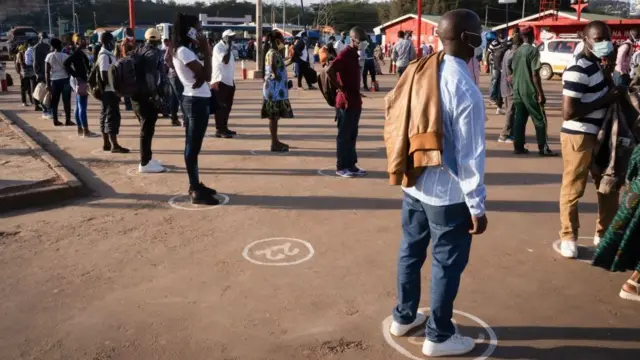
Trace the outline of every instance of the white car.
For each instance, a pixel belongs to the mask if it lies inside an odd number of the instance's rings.
[[[0,37],[0,59],[4,60],[9,59],[10,51],[10,46],[9,41],[7,37]]]
[[[564,71],[569,63],[573,58],[576,47],[581,43],[581,39],[555,39],[544,41],[538,45],[538,49],[540,52],[540,62],[541,64],[540,75],[542,79],[547,80],[551,79],[555,75],[561,75]]]

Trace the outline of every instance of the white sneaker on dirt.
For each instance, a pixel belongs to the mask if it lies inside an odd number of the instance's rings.
[[[598,247],[601,241],[602,240],[600,236],[595,235],[593,241],[594,246]]]
[[[475,343],[472,338],[462,336],[456,333],[443,343],[435,343],[425,339],[422,350],[424,355],[431,357],[449,356],[460,355],[468,353],[474,349]]]
[[[415,320],[410,324],[405,325],[397,323],[396,321],[393,321],[391,325],[389,330],[392,335],[397,336],[403,336],[411,330],[425,323],[428,317],[423,313],[417,312]]]
[[[636,293],[635,294],[630,292],[628,292],[623,289],[622,288],[619,294],[620,298],[627,300],[636,301],[640,302],[640,284],[630,279],[626,281],[628,282],[627,283],[635,287],[636,291]]]
[[[139,165],[138,172],[141,173],[161,173],[166,171],[166,170],[163,166],[156,162],[150,161],[144,166],[140,164]]]
[[[568,240],[562,240],[560,246],[560,251],[562,256],[566,258],[573,259],[577,258],[578,254],[578,249],[576,241]]]
[[[496,111],[496,115],[501,115],[505,113],[503,111],[502,108],[497,108]]]
[[[151,163],[152,162],[161,166],[162,166],[162,162],[163,163],[161,160],[151,159],[149,162]]]

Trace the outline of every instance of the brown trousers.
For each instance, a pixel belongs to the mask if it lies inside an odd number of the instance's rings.
[[[215,106],[214,113],[216,129],[218,131],[224,131],[228,130],[228,122],[233,103],[235,92],[235,86],[230,86],[222,82],[217,82],[211,85],[212,94],[215,98]]]
[[[592,159],[592,154],[597,142],[596,135],[586,134],[571,134],[561,133],[561,143],[563,164],[564,168],[560,196],[560,210],[561,230],[559,235],[561,240],[577,240],[579,227],[580,228],[578,208],[578,201],[584,194],[589,174],[589,169]],[[598,193],[598,209],[595,232],[597,236],[603,236],[617,212],[619,203],[619,192],[607,194]],[[597,189],[602,178],[593,176]]]

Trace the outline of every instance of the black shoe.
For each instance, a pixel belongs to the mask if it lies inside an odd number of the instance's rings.
[[[54,120],[53,125],[57,127],[57,126],[61,126],[65,125],[61,122],[59,121],[55,121]]]
[[[235,131],[233,131],[229,129],[227,129],[226,132],[227,133],[231,135],[237,135],[237,132]]]
[[[521,149],[518,149],[514,150],[513,154],[518,155],[525,155],[529,153],[529,150],[525,148]]]
[[[130,152],[130,149],[122,147],[123,146],[117,146],[119,147],[114,147],[111,149],[111,153],[120,153],[125,154]]]
[[[200,181],[200,186],[199,190],[209,193],[212,197],[213,196],[217,195],[217,191],[215,190],[216,189],[210,188],[206,186],[201,182]]]
[[[189,195],[191,200],[191,204],[196,205],[207,205],[212,206],[219,205],[220,201],[216,198],[210,194],[208,190],[212,189],[203,188],[199,186],[198,188],[189,190]]]
[[[313,90],[317,89],[315,86],[311,85],[309,87],[308,85],[308,90]]]
[[[42,111],[42,108],[39,106],[35,106],[35,111]]]
[[[107,144],[109,145],[103,145],[103,151],[107,152],[111,151],[112,147],[111,144]]]
[[[544,148],[539,151],[539,156],[542,157],[557,157],[559,154],[552,151],[550,149],[548,146],[545,146]]]
[[[64,125],[67,126],[76,126],[76,125],[73,121],[69,120],[67,120]]]
[[[230,134],[226,132],[218,131],[216,131],[215,136],[217,138],[225,138],[229,139],[234,137]]]
[[[182,125],[180,121],[176,118],[172,118],[174,119],[171,119],[171,125],[174,126],[180,126]]]

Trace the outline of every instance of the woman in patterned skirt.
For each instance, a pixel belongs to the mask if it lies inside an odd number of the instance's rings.
[[[640,301],[640,178],[640,145],[637,145],[632,155],[626,177],[626,188],[621,204],[615,217],[599,245],[594,256],[593,265],[607,269],[614,272],[632,270],[633,274],[622,287],[619,296],[624,299],[636,301]]]
[[[281,118],[293,118],[293,112],[288,97],[288,85],[286,68],[283,54],[284,46],[284,39],[282,33],[274,31],[267,35],[267,40],[270,44],[270,48],[265,57],[265,79],[263,89],[263,95],[264,99],[261,114],[261,118],[269,118],[269,128],[271,136],[271,152],[289,152],[289,146],[279,141],[278,136],[278,120]]]

